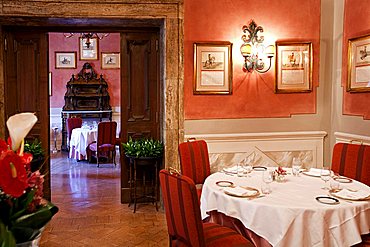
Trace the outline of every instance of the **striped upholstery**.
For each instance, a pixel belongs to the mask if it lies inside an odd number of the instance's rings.
[[[75,128],[80,128],[82,125],[82,118],[76,117],[72,118],[67,118],[66,121],[67,138],[68,142],[67,145],[68,149],[70,148],[69,145],[71,137],[72,131]]]
[[[202,223],[200,211],[200,207],[194,182],[187,176],[176,174],[171,174],[166,170],[161,170],[159,176],[166,216],[169,236],[171,246],[189,246],[194,247],[203,246],[253,246],[250,242],[236,232],[230,229],[214,223]]]
[[[345,143],[336,143],[333,149],[332,168],[331,168],[334,172],[339,174],[350,178],[355,179],[370,186],[370,146],[366,145],[351,144]]]
[[[195,141],[190,141],[179,144],[179,150],[181,169],[182,174],[191,178],[197,185],[198,192],[198,196],[200,199],[201,189],[201,184],[203,184],[205,179],[210,175],[210,169],[209,156],[208,152],[207,143],[203,140],[197,140]]]
[[[115,165],[116,165],[115,159],[115,155],[116,135],[117,123],[113,121],[109,121],[111,122],[101,122],[98,124],[98,128],[97,141],[90,144],[89,144],[87,148],[88,150],[89,161],[91,161],[91,156],[95,153],[98,166],[99,168],[99,157],[106,156],[106,154],[111,152],[112,154],[112,158]]]

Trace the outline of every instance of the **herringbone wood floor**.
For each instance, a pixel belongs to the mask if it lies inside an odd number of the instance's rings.
[[[149,203],[138,204],[137,212],[133,214],[133,205],[129,209],[128,204],[120,204],[120,172],[119,161],[116,168],[113,164],[104,164],[97,168],[95,164],[90,164],[84,161],[78,162],[67,158],[66,153],[59,153],[52,156],[51,163],[51,182],[52,202],[59,207],[59,211],[50,222],[42,235],[40,246],[45,247],[61,246],[66,247],[95,246],[99,247],[110,246],[168,246],[167,226],[163,209],[155,210],[155,206]]]

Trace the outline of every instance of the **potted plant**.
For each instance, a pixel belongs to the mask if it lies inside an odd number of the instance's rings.
[[[41,169],[40,168],[44,161],[45,153],[41,143],[37,138],[32,141],[26,141],[24,145],[24,152],[31,153],[33,157],[32,161],[31,162],[31,171],[33,172],[39,169]]]
[[[126,156],[130,158],[158,158],[162,157],[164,148],[163,144],[161,141],[152,139],[144,138],[136,140],[134,140],[130,137],[127,143],[122,143],[123,148]]]

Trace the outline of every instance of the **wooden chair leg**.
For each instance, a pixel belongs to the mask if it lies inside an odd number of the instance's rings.
[[[99,167],[99,150],[96,151],[97,167]]]

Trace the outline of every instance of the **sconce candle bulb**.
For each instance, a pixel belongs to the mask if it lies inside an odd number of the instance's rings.
[[[263,44],[264,36],[258,36],[258,32],[263,33],[263,28],[255,23],[254,20],[251,20],[248,25],[244,25],[242,29],[244,33],[248,32],[248,36],[245,34],[242,37],[243,43],[240,48],[241,53],[244,58],[244,62],[243,69],[244,70],[249,72],[256,71],[260,73],[264,73],[268,71],[271,67],[272,61],[274,54],[274,46],[271,45],[266,47]],[[269,65],[266,69],[265,62],[266,57],[269,61]]]

